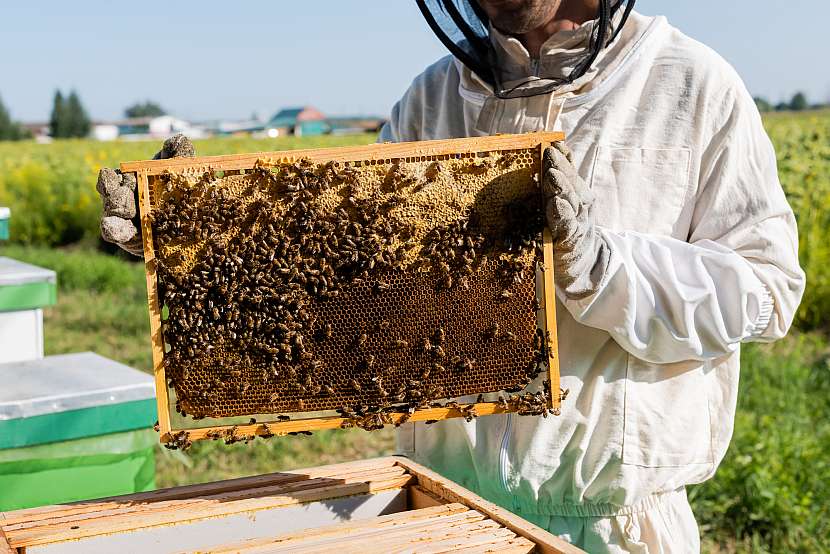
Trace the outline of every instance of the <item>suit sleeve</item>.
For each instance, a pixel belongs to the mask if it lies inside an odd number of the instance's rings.
[[[658,363],[713,359],[735,351],[742,341],[771,341],[784,336],[790,327],[805,287],[805,276],[798,263],[796,221],[779,182],[774,151],[750,95],[742,86],[726,92],[717,105],[720,124],[712,126],[711,137],[703,146],[700,177],[691,230],[687,241],[656,235],[599,229],[612,254],[601,286],[592,296],[579,300],[563,298],[566,308],[583,324],[608,331],[625,350],[643,360]]]

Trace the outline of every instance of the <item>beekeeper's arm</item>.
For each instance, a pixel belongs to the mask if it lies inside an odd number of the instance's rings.
[[[545,185],[548,223],[554,232],[557,286],[566,308],[580,323],[607,331],[623,348],[640,359],[656,363],[712,359],[734,351],[742,341],[770,341],[787,333],[805,286],[805,277],[798,264],[796,223],[778,180],[775,155],[752,100],[743,89],[728,93],[722,105],[722,122],[702,156],[701,177],[689,241],[642,233],[612,231],[595,225],[591,216],[592,192],[577,174],[564,145],[546,151]]]

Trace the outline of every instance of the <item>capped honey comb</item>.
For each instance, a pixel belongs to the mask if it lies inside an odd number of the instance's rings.
[[[541,196],[538,183],[541,147],[556,139],[547,133],[500,139],[441,141],[441,153],[425,154],[425,143],[373,146],[368,148],[262,154],[236,159],[175,160],[136,170],[142,193],[142,215],[152,314],[155,300],[157,381],[174,390],[178,412],[193,419],[273,414],[273,424],[251,424],[250,436],[282,434],[281,428],[303,431],[302,413],[338,411],[338,425],[371,429],[419,416],[437,407],[450,407],[434,420],[455,415],[471,418],[482,411],[484,393],[503,393],[484,412],[514,411],[542,416],[559,405],[558,370],[551,384],[551,359],[555,359],[555,337],[551,337],[552,295],[545,293],[545,274]],[[221,432],[181,433],[171,429],[167,420],[162,439],[184,447],[194,438],[249,438],[237,425]]]

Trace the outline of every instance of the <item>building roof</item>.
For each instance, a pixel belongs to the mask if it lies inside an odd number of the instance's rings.
[[[299,122],[312,121],[323,121],[327,118],[320,111],[315,108],[308,106],[303,107],[296,107],[283,109],[276,113],[269,121],[266,127],[290,127],[295,125]]]

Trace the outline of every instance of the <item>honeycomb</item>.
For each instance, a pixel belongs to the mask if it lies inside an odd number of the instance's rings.
[[[355,417],[381,411],[401,411],[473,394],[524,390],[545,368],[545,339],[537,328],[536,274],[541,264],[541,204],[537,179],[538,151],[527,149],[470,154],[321,164],[305,160],[259,160],[252,171],[166,173],[150,178],[151,225],[157,261],[158,292],[166,315],[162,320],[165,373],[177,397],[176,410],[195,418],[336,410]]]

